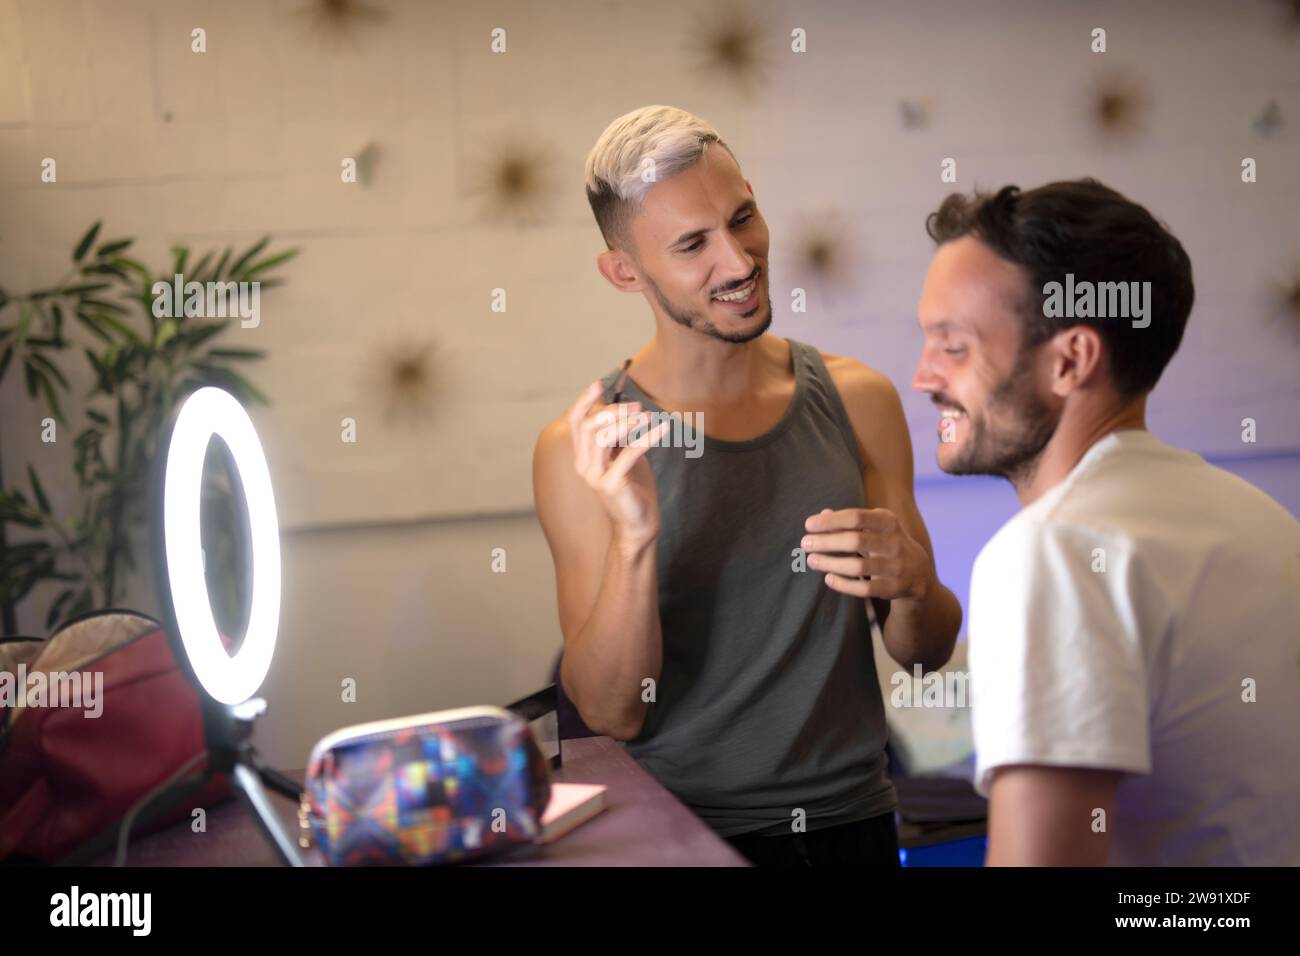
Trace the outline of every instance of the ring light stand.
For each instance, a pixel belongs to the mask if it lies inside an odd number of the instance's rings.
[[[207,761],[202,773],[166,787],[135,814],[134,820],[141,823],[157,818],[223,773],[282,863],[294,866],[304,865],[296,840],[285,828],[271,803],[270,790],[298,802],[301,788],[286,776],[259,764],[251,742],[256,717],[266,710],[266,701],[255,696],[271,664],[278,626],[281,578],[278,522],[266,459],[250,418],[237,400],[223,389],[203,386],[187,397],[169,425],[154,476],[153,501],[162,505],[155,513],[153,545],[163,623],[175,657],[200,696]],[[245,550],[250,566],[251,604],[245,637],[233,657],[226,651],[213,616],[205,579],[201,532],[202,466],[212,438],[220,437],[230,449],[231,488],[246,501]],[[78,862],[118,840],[116,824],[76,855]]]

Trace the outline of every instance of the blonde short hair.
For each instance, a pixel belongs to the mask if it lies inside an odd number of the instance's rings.
[[[586,193],[594,215],[609,248],[629,244],[627,227],[651,186],[669,178],[698,161],[710,143],[716,143],[731,152],[714,127],[695,115],[672,106],[654,105],[640,108],[617,118],[604,131],[587,157],[585,168]]]

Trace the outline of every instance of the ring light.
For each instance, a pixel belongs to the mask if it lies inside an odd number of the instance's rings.
[[[167,574],[178,632],[197,679],[212,698],[232,706],[253,697],[269,670],[275,646],[281,598],[281,566],[278,523],[268,465],[251,419],[235,397],[217,387],[204,387],[195,391],[184,403],[177,416],[167,453],[164,486],[164,531]],[[232,658],[224,648],[214,620],[204,572],[201,533],[202,474],[207,447],[213,436],[220,436],[227,445],[247,503],[250,534],[252,575],[251,604],[247,628],[241,647]]]
[[[153,553],[164,623],[174,657],[198,692],[206,753],[203,769],[197,776],[176,781],[155,794],[119,824],[113,824],[84,847],[78,862],[87,863],[106,846],[116,842],[122,860],[132,826],[159,820],[216,778],[227,779],[281,862],[293,866],[305,865],[295,839],[287,832],[269,797],[272,791],[298,804],[301,789],[298,782],[260,763],[252,743],[255,719],[267,709],[266,700],[254,697],[268,673],[277,640],[281,598],[281,562],[278,522],[268,465],[252,422],[237,398],[217,387],[201,387],[186,398],[172,419],[153,466]],[[201,516],[204,464],[209,444],[215,435],[228,445],[231,484],[241,485],[247,510],[251,603],[245,637],[235,655],[227,654],[209,600],[202,548]]]

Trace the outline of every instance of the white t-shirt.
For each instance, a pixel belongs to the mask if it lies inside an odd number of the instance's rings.
[[[1124,770],[1110,830],[1112,863],[1124,865],[1300,865],[1300,525],[1280,504],[1246,482],[1140,429],[1109,433],[1089,449],[1066,479],[1011,519],[983,548],[972,570],[969,640],[977,789],[987,796],[992,768],[1015,763]]]

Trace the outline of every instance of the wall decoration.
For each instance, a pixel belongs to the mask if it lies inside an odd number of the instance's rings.
[[[1282,126],[1282,116],[1280,108],[1275,99],[1271,101],[1253,117],[1251,123],[1253,129],[1262,136],[1269,137],[1279,132]]]
[[[751,10],[728,5],[713,10],[693,28],[692,35],[697,71],[706,76],[727,78],[746,96],[751,95],[766,79],[774,59],[766,42],[772,31]]]
[[[312,2],[298,11],[308,23],[308,33],[324,46],[335,50],[343,48],[358,49],[358,37],[362,27],[380,23],[387,19],[387,11],[363,0],[312,0]]]
[[[922,97],[914,99],[904,99],[899,102],[900,117],[904,128],[909,130],[926,128],[930,124],[935,108],[936,102],[933,97]]]
[[[837,219],[831,214],[812,223],[799,227],[796,249],[796,268],[799,274],[822,285],[831,284],[843,280],[847,273],[847,237]]]
[[[1274,299],[1278,310],[1285,319],[1295,333],[1296,341],[1300,344],[1300,265],[1297,265],[1290,277],[1274,285]]]
[[[366,143],[356,156],[357,174],[358,182],[364,187],[368,187],[372,184],[382,151],[377,142],[371,141]]]
[[[1113,70],[1098,75],[1094,80],[1090,93],[1090,111],[1095,128],[1106,137],[1112,139],[1127,139],[1141,132],[1148,107],[1148,99],[1143,81],[1134,73],[1123,70]]]
[[[791,259],[792,286],[805,289],[808,311],[821,310],[848,294],[862,268],[851,234],[839,215],[832,210],[794,224],[792,231],[795,236]]]
[[[437,373],[438,359],[438,344],[429,337],[416,334],[403,334],[392,338],[375,349],[363,383],[366,394],[375,396],[381,408],[384,421],[395,424],[412,425],[425,423],[434,416],[435,398],[440,377]]]
[[[556,191],[555,161],[551,149],[542,143],[516,135],[503,140],[490,149],[487,156],[474,164],[468,191],[480,200],[484,216],[490,220],[509,221],[521,224],[538,222],[545,219]]]
[[[1281,8],[1283,22],[1284,26],[1288,32],[1295,32],[1300,31],[1300,0],[1277,0]]]

